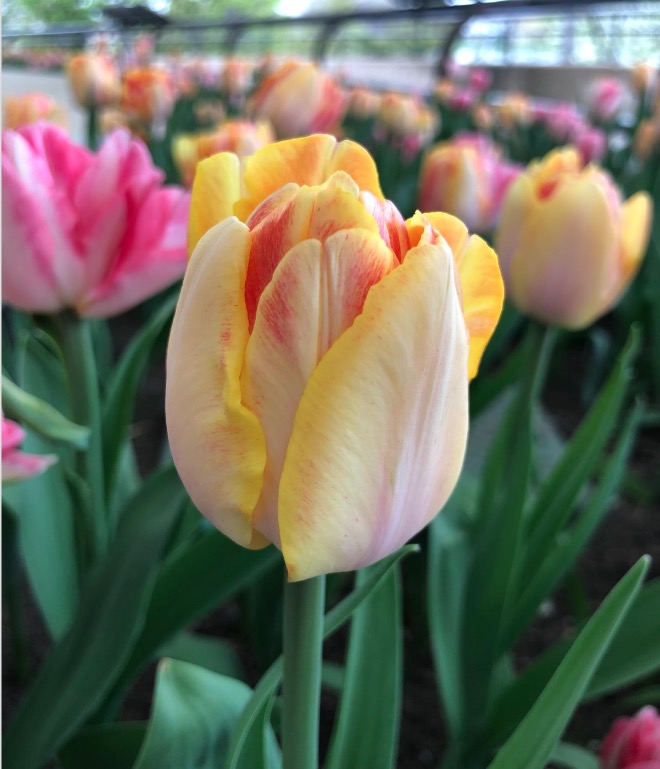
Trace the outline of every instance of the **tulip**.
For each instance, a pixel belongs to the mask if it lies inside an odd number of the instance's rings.
[[[222,151],[232,152],[240,157],[251,155],[259,148],[275,141],[271,127],[267,122],[255,123],[237,120],[228,121],[213,131],[199,134],[186,134],[177,136],[173,142],[172,155],[184,183],[188,188],[192,185],[197,165],[200,161]]]
[[[431,520],[446,501],[460,473],[467,438],[468,384],[499,315],[503,294],[495,253],[457,220],[445,214],[419,214],[406,223],[393,205],[382,198],[374,162],[361,146],[324,135],[264,147],[240,166],[237,158],[224,152],[199,164],[191,208],[191,243],[195,245],[174,319],[167,359],[166,415],[173,458],[195,505],[222,531],[243,546],[260,547],[271,542],[281,548],[291,581],[368,565],[393,552]]]
[[[189,200],[187,192],[176,187],[162,188],[162,173],[153,166],[145,146],[121,130],[110,135],[97,155],[71,141],[63,132],[43,122],[18,131],[2,132],[2,219],[2,279],[4,300],[20,309],[37,313],[51,313],[72,307],[82,316],[108,316],[127,310],[177,280],[185,271],[185,237]]]
[[[353,88],[350,92],[347,111],[351,115],[360,119],[368,119],[376,116],[380,108],[382,96],[379,92],[364,88]]]
[[[70,58],[67,67],[67,72],[70,85],[77,103],[85,109],[97,108],[117,104],[121,96],[121,84],[118,70],[115,64],[109,56],[103,54],[81,53]]]
[[[509,186],[521,171],[520,167],[504,161],[495,145],[483,136],[476,134],[463,136],[432,148],[423,163],[420,176],[419,206],[422,210],[445,211],[461,219],[469,229],[481,232],[488,232],[495,226],[504,197]]]
[[[168,72],[164,70],[153,68],[135,68],[127,71],[123,74],[121,108],[127,113],[129,117],[147,124],[164,122],[174,106],[175,94],[174,84]]]
[[[253,63],[249,61],[240,59],[228,59],[225,63],[221,77],[221,89],[230,96],[234,98],[244,96],[250,89],[253,80],[255,67]]]
[[[55,455],[38,455],[30,454],[20,451],[19,447],[25,438],[25,433],[19,425],[8,419],[2,413],[2,478],[3,482],[22,480],[40,474],[58,460]]]
[[[654,707],[648,706],[643,708],[633,717],[623,717],[616,720],[603,742],[600,753],[601,769],[658,769],[660,765],[660,716]]]
[[[16,97],[7,97],[4,104],[4,127],[13,130],[17,129],[40,120],[45,120],[66,129],[66,117],[63,111],[52,98],[44,94],[36,92]]]
[[[651,199],[642,191],[623,203],[619,191],[608,174],[596,166],[582,168],[577,151],[571,149],[555,150],[541,161],[532,163],[510,187],[504,202],[495,242],[508,295],[514,305],[524,312],[542,321],[571,329],[583,328],[611,309],[630,283],[640,264],[649,238],[651,219]]]
[[[499,103],[495,105],[495,110],[500,124],[504,129],[509,131],[518,126],[530,124],[532,117],[532,106],[528,97],[521,93],[511,92],[506,94]]]
[[[280,138],[303,136],[314,132],[334,130],[340,123],[345,110],[345,97],[340,88],[330,76],[320,70],[315,64],[288,61],[262,80],[252,100],[252,109],[258,117],[269,120]]]
[[[616,78],[603,77],[595,80],[590,86],[587,97],[588,107],[589,114],[595,119],[599,121],[608,122],[614,119],[619,112],[623,103],[625,95],[625,91],[622,83]]]
[[[633,144],[635,154],[640,158],[645,160],[650,158],[655,153],[660,153],[660,113],[650,119],[645,119],[640,122],[635,133]]]

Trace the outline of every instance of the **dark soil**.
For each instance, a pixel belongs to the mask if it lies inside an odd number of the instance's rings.
[[[653,501],[639,501],[623,495],[606,519],[580,561],[579,575],[590,610],[594,609],[629,568],[646,552],[653,557],[649,579],[660,575],[660,509],[657,496]],[[445,743],[442,720],[429,647],[423,630],[409,624],[405,632],[405,683],[398,768],[438,767]],[[152,368],[145,380],[137,403],[133,434],[142,470],[146,471],[158,461],[164,434],[162,407],[164,371],[161,363]],[[538,619],[516,649],[516,662],[521,669],[556,640],[569,632],[575,624],[567,591],[561,590],[542,617]],[[585,746],[596,747],[614,718],[626,711],[625,692],[580,707],[569,726],[567,739]],[[229,639],[238,651],[249,683],[255,684],[261,671],[242,638],[240,611],[235,602],[212,613],[197,627],[196,631]],[[545,402],[562,434],[570,435],[584,412],[577,393],[559,377],[554,376],[547,387]],[[660,431],[648,429],[640,435],[631,464],[632,473],[641,482],[657,489],[657,470],[660,465]],[[3,652],[4,718],[11,717],[24,686],[17,678],[6,623],[3,622],[4,637]],[[123,708],[122,717],[128,719],[148,719],[155,669],[153,665],[135,684]],[[30,666],[34,672],[48,649],[47,635],[26,589],[25,601],[28,623]],[[322,708],[322,739],[326,744],[330,734],[337,703],[334,694],[324,694]],[[326,658],[342,662],[345,638],[342,634],[326,643]]]

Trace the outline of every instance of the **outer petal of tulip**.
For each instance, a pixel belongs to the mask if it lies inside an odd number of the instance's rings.
[[[242,221],[246,221],[255,208],[272,193],[289,183],[313,186],[323,184],[337,171],[344,171],[349,174],[361,190],[367,190],[382,199],[383,195],[379,185],[376,165],[366,149],[354,142],[347,140],[339,143],[330,135],[319,134],[272,144],[259,150],[251,157],[244,160],[244,174],[245,196],[236,204],[234,213]]]
[[[291,249],[280,263],[261,298],[253,331],[248,344],[242,381],[244,403],[259,419],[265,434],[268,453],[262,495],[254,515],[254,526],[280,547],[277,513],[279,481],[297,408],[309,378],[320,359],[360,314],[369,289],[393,269],[395,261],[391,252],[377,235],[361,229],[350,229],[331,235],[323,244],[318,240],[307,240]]]
[[[279,520],[283,552],[291,580],[300,580],[324,573],[354,569],[373,563],[402,545],[432,519],[446,501],[458,477],[463,461],[468,428],[467,336],[455,284],[453,262],[448,247],[427,245],[410,250],[403,263],[370,290],[361,315],[330,349],[311,375],[298,409],[280,483]]]
[[[261,536],[252,531],[251,516],[260,495],[266,456],[264,436],[256,417],[241,403],[240,378],[248,337],[247,313],[243,294],[251,237],[246,226],[231,218],[211,230],[203,237],[190,260],[172,327],[167,360],[166,410],[167,426],[173,457],[180,475],[196,506],[214,525],[239,544],[254,547],[266,544]]]
[[[418,243],[422,235],[421,231],[426,220],[445,240],[451,249],[457,268],[463,312],[469,336],[469,355],[468,374],[470,380],[476,376],[482,355],[498,323],[504,301],[504,286],[500,272],[497,255],[479,236],[469,236],[466,226],[457,218],[449,214],[437,213],[418,214],[407,221],[412,243]]]
[[[199,162],[193,184],[188,232],[188,250],[191,255],[202,236],[213,226],[234,214],[234,205],[241,195],[240,162],[237,156],[232,153],[220,153]]]
[[[92,162],[93,156],[85,148],[72,144],[63,132],[44,124],[35,124],[18,133],[3,131],[2,194],[2,231],[3,253],[2,268],[3,298],[13,305],[29,312],[52,312],[64,306],[83,282],[83,264],[73,249],[70,236],[76,225],[76,212],[62,188],[74,175],[83,174]]]
[[[605,195],[602,189],[587,178],[582,178],[558,190],[545,204],[547,208],[543,216],[539,215],[540,202],[535,199],[527,221],[523,226],[516,258],[510,268],[510,291],[512,299],[522,311],[568,328],[580,328],[590,323],[601,314],[605,288],[608,284],[608,270],[618,257],[610,252],[619,250],[618,234],[614,227]],[[528,254],[535,254],[533,259],[525,258]],[[579,243],[580,253],[574,251]],[[579,258],[579,268],[575,263]]]
[[[652,220],[653,203],[649,195],[645,192],[638,192],[622,204],[621,213],[622,249],[623,282],[625,286],[632,280],[640,266],[649,239]]]
[[[79,313],[93,317],[106,317],[126,310],[162,290],[183,276],[186,268],[186,256],[181,246],[185,241],[189,210],[189,194],[180,188],[155,189],[140,205],[113,268],[78,308]]]
[[[534,192],[532,182],[526,175],[521,175],[510,187],[504,202],[496,235],[495,249],[498,255],[500,268],[504,282],[507,287],[511,285],[513,257],[519,252],[524,225],[530,220],[534,206]]]
[[[2,415],[2,478],[3,482],[22,480],[41,473],[58,460],[56,455],[34,455],[19,450],[19,446],[24,441],[25,433],[20,426]]]

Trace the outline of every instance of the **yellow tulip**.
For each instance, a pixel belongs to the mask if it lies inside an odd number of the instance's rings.
[[[192,184],[198,162],[219,152],[231,152],[241,157],[251,155],[259,148],[276,140],[268,122],[254,123],[242,120],[231,120],[222,124],[212,131],[195,134],[182,134],[175,137],[172,147],[172,155],[183,182],[189,188]]]
[[[504,294],[495,253],[454,218],[445,214],[417,214],[407,223],[380,191],[375,167],[367,151],[349,141],[337,144],[331,136],[316,136],[266,146],[241,165],[235,156],[223,153],[200,163],[193,188],[191,238],[194,245],[172,328],[167,363],[166,414],[173,457],[184,483],[197,507],[224,533],[245,547],[260,547],[272,542],[281,549],[291,581],[372,564],[400,547],[435,516],[455,486],[463,461],[468,427],[468,381],[497,322]]]
[[[590,324],[614,306],[635,275],[648,243],[652,214],[650,197],[645,193],[637,193],[623,204],[619,191],[607,173],[592,164],[583,169],[576,149],[569,148],[554,151],[541,161],[533,163],[510,187],[504,202],[495,242],[508,296],[521,311],[544,322],[572,329],[582,328]]]

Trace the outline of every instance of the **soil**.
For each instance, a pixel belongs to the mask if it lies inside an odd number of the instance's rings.
[[[589,607],[593,611],[613,586],[642,554],[647,553],[654,558],[649,578],[660,576],[660,512],[657,493],[654,500],[641,501],[624,495],[619,500],[581,558],[578,571]],[[405,681],[398,767],[404,769],[438,766],[444,749],[445,740],[430,651],[424,634],[409,622],[404,633],[405,651]],[[164,373],[162,364],[152,367],[144,381],[137,403],[133,434],[142,470],[146,471],[157,462],[164,435],[162,400]],[[521,668],[556,640],[570,631],[574,625],[569,595],[561,589],[543,617],[539,617],[516,650],[516,664]],[[625,706],[626,691],[580,707],[567,730],[567,738],[575,743],[595,749],[616,716],[638,709]],[[199,632],[230,639],[238,650],[249,683],[254,684],[259,678],[259,667],[242,639],[238,604],[233,603],[210,614],[195,630]],[[559,374],[551,378],[546,389],[545,404],[561,432],[570,436],[583,412],[578,393]],[[660,459],[660,430],[646,428],[639,437],[631,463],[632,474],[641,482],[658,489],[657,469]],[[148,718],[154,678],[153,665],[135,684],[123,708],[122,717],[131,720]],[[17,680],[5,622],[3,652],[4,720],[9,719],[20,697],[24,686]],[[25,601],[28,622],[30,667],[35,671],[48,648],[47,636],[26,588]],[[327,745],[337,705],[335,695],[324,693],[322,705],[322,741]],[[326,658],[342,662],[346,635],[339,634],[326,644]],[[116,331],[121,341],[125,330],[121,325]],[[571,360],[566,370],[574,371]]]

